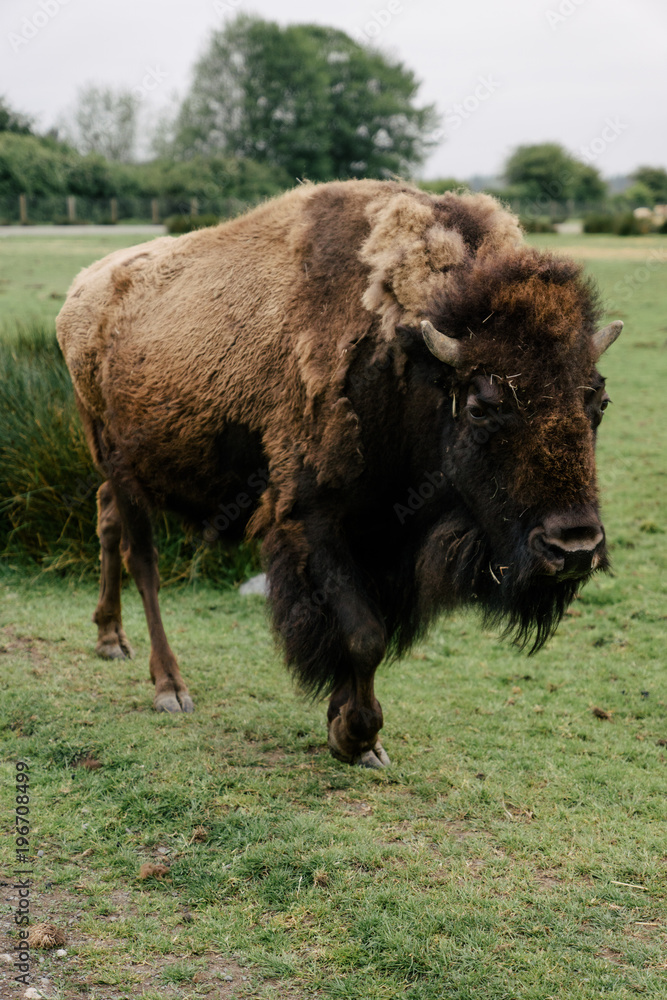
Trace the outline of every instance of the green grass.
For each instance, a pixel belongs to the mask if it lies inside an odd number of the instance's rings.
[[[621,302],[626,331],[601,362],[613,402],[600,429],[599,470],[614,573],[590,583],[544,651],[530,660],[461,612],[442,622],[410,657],[378,673],[378,694],[385,712],[384,742],[395,764],[384,774],[348,768],[331,759],[325,748],[324,707],[296,696],[269,635],[262,602],[200,584],[162,590],[165,625],[198,707],[193,717],[173,718],[151,712],[147,635],[139,598],[130,584],[124,590],[125,625],[137,652],[135,662],[108,664],[93,658],[95,584],[6,566],[0,578],[0,727],[3,750],[0,826],[3,830],[0,881],[11,882],[12,782],[16,759],[30,761],[34,919],[51,919],[69,934],[66,959],[45,952],[39,970],[56,998],[285,997],[530,1000],[666,995],[667,893],[664,793],[667,747],[665,486],[667,433],[661,414],[667,367],[667,269],[662,262],[636,281],[643,260],[585,258],[609,297],[619,281],[631,291]],[[632,239],[533,237],[534,243],[586,248],[627,248]],[[2,952],[13,944],[11,890],[4,889]],[[169,877],[138,879],[141,864],[168,861]]]
[[[114,250],[144,242],[149,238],[144,234],[129,235],[110,232],[102,235],[89,235],[9,236],[0,239],[0,323],[10,328],[14,321],[43,320],[54,319],[62,305],[68,289],[78,271]]]

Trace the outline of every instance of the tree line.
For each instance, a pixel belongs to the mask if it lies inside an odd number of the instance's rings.
[[[146,214],[146,199],[162,199],[165,205],[186,212],[196,205],[221,216],[292,186],[298,180],[326,181],[335,178],[413,176],[437,141],[439,117],[434,106],[418,103],[419,82],[407,66],[336,29],[318,25],[281,25],[242,14],[212,34],[208,46],[194,68],[192,84],[180,105],[158,117],[142,162],[137,162],[137,138],[141,124],[141,99],[134,91],[89,85],[80,90],[76,104],[49,133],[40,134],[32,121],[0,100],[0,218],[21,194],[48,209],[70,194],[86,201],[122,200],[122,216]],[[667,202],[667,173],[662,167],[642,167],[634,173],[630,188],[612,200],[597,168],[578,159],[557,143],[518,147],[505,163],[503,182],[494,192],[532,216],[553,214],[553,205],[606,206],[616,210]],[[433,191],[461,187],[460,180],[449,178],[423,185]]]

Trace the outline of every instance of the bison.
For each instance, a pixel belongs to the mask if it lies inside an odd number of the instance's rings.
[[[594,452],[597,428],[609,401],[596,361],[622,330],[620,321],[596,332],[600,311],[595,289],[574,262],[527,246],[516,218],[488,195],[463,193],[432,196],[402,182],[362,180],[304,185],[216,227],[117,251],[78,274],[58,318],[57,329],[93,459],[106,480],[98,492],[98,530],[101,546],[101,591],[94,618],[99,630],[97,652],[108,659],[133,655],[121,623],[121,558],[134,578],[143,600],[151,642],[150,666],[157,710],[192,712],[193,703],[165,634],[158,605],[159,580],[149,512],[164,508],[181,514],[205,536],[243,531],[262,540],[272,621],[290,667],[307,692],[328,694],[328,744],[335,758],[379,768],[390,762],[378,738],[384,716],[374,693],[374,673],[385,655],[405,652],[440,611],[469,604],[533,652],[545,644],[581,584],[609,564],[598,506]]]

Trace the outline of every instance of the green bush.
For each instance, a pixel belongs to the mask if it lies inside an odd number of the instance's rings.
[[[125,164],[108,161],[98,154],[80,155],[76,150],[51,138],[7,132],[0,134],[0,215],[15,223],[19,219],[19,194],[28,195],[28,214],[31,221],[52,221],[65,213],[65,195],[76,195],[77,213],[95,222],[109,216],[109,199],[117,198],[119,218],[152,218],[151,200],[158,199],[160,214],[167,215],[188,213],[193,198],[198,200],[201,212],[228,218],[268,197],[276,195],[292,186],[292,180],[283,170],[240,157],[195,157],[186,161],[160,160],[136,164]]]
[[[584,218],[583,229],[584,233],[609,233],[622,236],[633,235],[643,235],[652,231],[653,227],[651,219],[637,219],[631,210],[614,214],[604,213],[591,213]]]
[[[211,214],[204,215],[175,215],[171,216],[165,220],[167,231],[171,234],[182,234],[208,227],[217,225],[221,220],[218,216]]]
[[[614,216],[606,213],[597,212],[599,213],[591,213],[586,216],[583,221],[583,233],[614,233]]]
[[[630,210],[615,217],[613,232],[617,235],[623,236],[632,235],[644,235],[652,230],[652,224],[650,219],[637,219]]]
[[[520,223],[523,229],[527,233],[556,233],[557,231],[552,220],[548,217],[526,216],[520,216]]]
[[[7,561],[36,564],[44,569],[87,575],[99,573],[99,545],[96,533],[96,491],[102,480],[93,466],[75,404],[70,377],[51,324],[21,324],[15,329],[0,332],[0,460],[0,554]],[[161,514],[154,518],[161,573],[165,582],[205,579],[226,586],[245,578],[258,564],[256,545],[207,544],[199,532],[184,529],[178,518]]]

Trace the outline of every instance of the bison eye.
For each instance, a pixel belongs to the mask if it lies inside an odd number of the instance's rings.
[[[485,419],[486,415],[485,411],[480,405],[476,403],[472,403],[467,405],[467,411],[470,417],[474,420],[481,420]]]
[[[612,401],[606,392],[604,392],[598,402],[593,404],[593,409],[591,413],[591,421],[594,429],[598,427],[601,422],[604,412]]]

